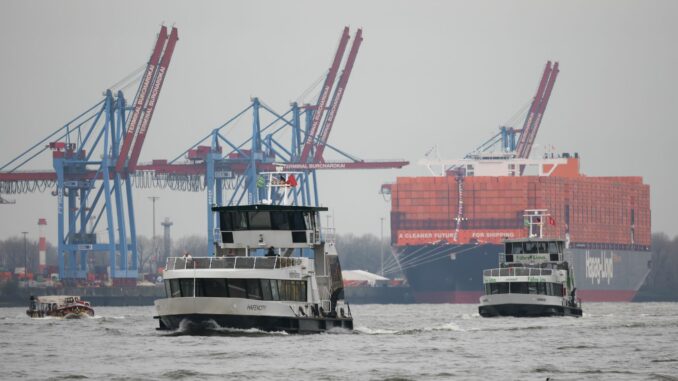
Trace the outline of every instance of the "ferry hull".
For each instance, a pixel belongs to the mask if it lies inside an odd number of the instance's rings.
[[[519,317],[542,317],[567,316],[582,317],[582,310],[578,308],[563,306],[544,305],[524,304],[499,304],[497,305],[479,306],[479,314],[483,317],[500,317],[504,316]]]
[[[189,331],[195,331],[218,328],[245,330],[254,329],[270,332],[305,333],[315,333],[324,332],[331,329],[353,329],[353,319],[323,318],[299,318],[267,316],[237,315],[195,314],[183,314],[181,315],[168,315],[157,317],[160,321],[160,330],[170,330],[185,329]]]
[[[483,295],[482,270],[498,266],[498,254],[503,250],[503,245],[496,244],[474,245],[460,245],[436,244],[425,245],[396,246],[397,255],[410,285],[414,299],[417,303],[477,303],[479,297]],[[640,250],[611,250],[580,248],[575,247],[567,250],[566,257],[573,265],[578,297],[584,302],[626,302],[631,301],[643,283],[649,271],[650,251]]]
[[[352,316],[341,306],[337,314],[313,314],[307,303],[285,303],[237,298],[183,297],[156,299],[155,304],[158,315],[160,330],[174,330],[181,329],[189,332],[219,329],[237,329],[241,330],[254,329],[265,331],[282,331],[290,333],[306,333],[323,332],[334,328],[353,329],[353,323]]]

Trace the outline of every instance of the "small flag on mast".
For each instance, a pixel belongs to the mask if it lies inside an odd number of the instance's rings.
[[[298,184],[296,180],[294,175],[292,174],[291,173],[288,177],[287,182],[288,185],[292,187],[296,187]]]

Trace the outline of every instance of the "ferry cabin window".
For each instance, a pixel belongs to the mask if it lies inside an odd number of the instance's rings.
[[[250,299],[261,300],[262,298],[262,294],[260,284],[260,280],[258,279],[248,279],[247,282],[247,298]]]
[[[549,242],[548,245],[549,246],[548,251],[549,253],[556,254],[559,252],[558,249],[558,243],[556,242]]]
[[[225,231],[230,231],[237,230],[234,228],[233,219],[233,214],[235,213],[226,212],[222,212],[219,214],[220,230]]]
[[[201,286],[196,288],[196,296],[213,297],[228,297],[228,290],[226,286],[226,279],[210,278],[206,278],[199,281],[196,286]]]
[[[312,213],[306,212],[262,211],[255,211],[251,212],[224,212],[220,213],[220,231],[249,230],[306,230],[312,225]]]
[[[167,294],[171,297],[180,297],[181,295],[181,291],[180,286],[179,279],[170,279],[172,280],[167,280],[164,282],[169,283],[170,287],[170,294]]]
[[[529,293],[528,292],[527,283],[523,282],[511,282],[510,287],[510,293],[525,294]]]
[[[498,283],[491,283],[485,284],[485,293],[489,295],[494,294],[503,294],[507,293],[518,294],[535,294],[557,296],[562,296],[562,285],[557,283],[539,282],[500,282]]]
[[[169,279],[164,281],[165,293],[166,297],[171,297],[172,295],[170,283]],[[33,305],[33,302],[32,303]]]
[[[290,212],[289,215],[290,230],[307,230],[307,226],[308,226],[305,221],[304,214],[308,214],[309,213],[294,212]]]
[[[528,254],[534,254],[538,252],[537,249],[537,244],[533,242],[525,242],[523,248],[524,248],[524,252]]]
[[[246,280],[242,279],[228,279],[228,293],[229,297],[236,298],[247,298],[247,294],[246,287],[247,287]]]
[[[274,300],[272,297],[271,282],[267,280],[263,279],[265,280],[261,280],[261,288],[263,300]]]
[[[489,286],[489,291],[488,293],[486,288],[486,293],[489,294],[504,294],[509,293],[509,283],[507,282],[498,282],[500,283],[495,283],[487,284],[486,287]]]
[[[206,278],[196,278],[195,291],[196,297],[226,297],[261,300],[299,301],[303,302],[307,301],[307,286],[305,281],[291,280],[245,279],[228,279]],[[169,297],[193,297],[193,278],[190,279],[174,279],[165,281],[165,286],[170,292]]]
[[[194,284],[194,279],[179,279],[180,288],[181,292],[181,296],[186,297],[188,297],[193,296]]]
[[[290,225],[288,216],[286,212],[271,212],[271,225],[274,230],[290,230]]]
[[[266,211],[264,212],[248,212],[248,216],[249,228],[252,230],[266,230],[271,229],[271,221],[270,212]]]
[[[528,285],[528,290],[529,294],[537,294],[537,283],[535,282],[529,282]]]
[[[220,212],[220,229],[223,231],[246,230],[248,226],[247,223],[247,213],[243,212]]]

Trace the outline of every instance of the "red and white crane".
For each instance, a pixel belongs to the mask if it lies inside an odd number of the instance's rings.
[[[556,79],[559,72],[557,61],[552,67],[551,61],[548,60],[538,88],[524,123],[516,148],[516,158],[528,158],[541,123],[542,118],[549,100]]]

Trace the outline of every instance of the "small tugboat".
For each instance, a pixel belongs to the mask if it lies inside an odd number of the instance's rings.
[[[29,317],[34,318],[53,317],[69,319],[94,316],[94,311],[89,302],[81,300],[79,296],[54,295],[48,296],[31,296],[29,308],[26,312]]]
[[[581,303],[576,298],[576,290],[570,264],[564,258],[565,240],[542,238],[544,220],[549,217],[544,210],[527,210],[525,216],[530,235],[527,239],[506,240],[504,243],[505,251],[499,255],[499,268],[483,270],[483,280],[485,295],[480,298],[479,314],[483,317],[507,316],[522,317],[565,316],[582,317]]]
[[[353,329],[353,321],[348,304],[344,302],[341,268],[334,244],[321,239],[319,213],[328,209],[324,207],[316,207],[273,204],[271,200],[271,187],[283,188],[295,183],[293,172],[268,173],[268,199],[262,204],[235,206],[212,207],[219,217],[219,225],[215,256],[199,257],[168,257],[164,274],[166,298],[155,301],[160,330],[213,328],[215,324],[222,328],[251,329],[297,333],[321,332],[334,328]],[[282,200],[287,200],[288,189],[284,189]]]

